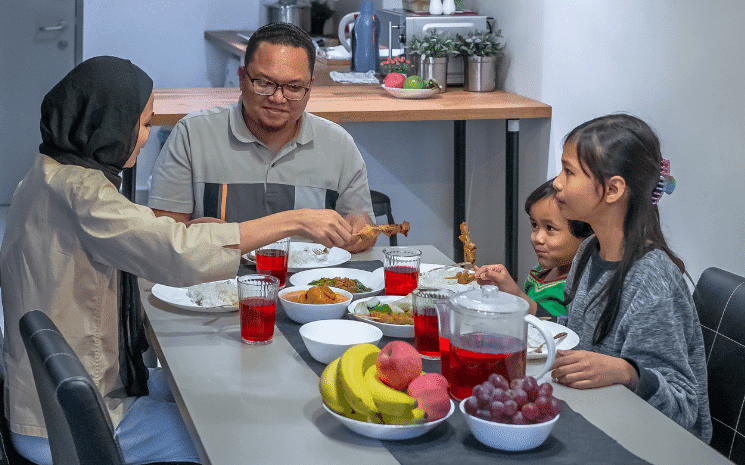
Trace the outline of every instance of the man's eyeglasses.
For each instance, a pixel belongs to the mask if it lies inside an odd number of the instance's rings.
[[[247,74],[250,81],[251,81],[253,90],[256,94],[264,96],[271,96],[276,92],[278,88],[282,88],[282,93],[285,99],[293,101],[298,101],[304,98],[310,88],[298,85],[288,84],[278,84],[274,82],[263,79],[253,79]]]

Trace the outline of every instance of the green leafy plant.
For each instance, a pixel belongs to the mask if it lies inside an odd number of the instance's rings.
[[[457,34],[454,40],[454,52],[460,54],[468,56],[498,56],[504,53],[504,44],[499,41],[502,37],[500,29],[495,32],[478,31],[468,35],[467,37]]]
[[[413,36],[410,45],[411,53],[427,57],[437,58],[446,57],[450,54],[454,53],[454,48],[455,42],[453,38],[438,32],[433,29],[430,33],[422,37]]]

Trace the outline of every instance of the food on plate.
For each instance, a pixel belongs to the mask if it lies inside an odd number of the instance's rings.
[[[422,371],[422,358],[418,351],[412,346],[406,342],[397,340],[389,343],[381,350],[377,356],[376,364],[378,368],[378,376],[382,382],[391,387],[398,390],[405,389],[411,381],[420,375]]]
[[[367,225],[353,235],[358,237],[363,240],[367,240],[375,238],[378,234],[382,233],[389,237],[394,234],[402,234],[406,237],[410,229],[409,223],[406,221],[400,224],[376,225]]]
[[[406,78],[403,84],[403,88],[408,89],[421,89],[425,88],[425,81],[419,76],[414,75]]]
[[[187,290],[187,296],[193,303],[202,307],[208,308],[226,306],[238,306],[238,293],[237,286],[234,280],[226,280],[224,281],[211,282],[190,286]]]
[[[450,276],[445,279],[455,279],[458,284],[468,284],[471,282],[476,281],[475,273],[467,270],[462,270],[464,271],[457,272],[454,276]]]
[[[283,294],[282,297],[286,300],[299,303],[310,304],[329,304],[343,302],[349,299],[340,293],[336,293],[327,286],[322,285],[312,287],[307,290],[294,291]]]
[[[393,88],[402,88],[406,79],[406,76],[400,73],[389,73],[385,78],[384,83],[386,87]]]
[[[324,403],[332,410],[340,415],[360,421],[382,424],[395,425],[417,424],[442,418],[449,411],[450,401],[447,395],[447,383],[443,384],[439,379],[440,375],[423,374],[421,357],[413,346],[403,341],[394,341],[385,346],[382,350],[371,344],[360,344],[347,349],[342,356],[330,363],[324,370],[319,381],[319,390]],[[400,381],[396,388],[392,386],[382,377],[381,373]],[[449,408],[442,415],[442,395],[443,391]],[[419,407],[420,402],[431,407],[430,412]],[[405,359],[407,363],[390,363],[401,358]],[[415,397],[408,392],[409,387],[419,398]],[[412,375],[413,371],[418,365],[418,371]],[[430,399],[438,399],[438,402],[430,402]],[[392,356],[381,356],[385,353]]]
[[[324,285],[342,289],[354,294],[355,293],[368,292],[372,290],[357,279],[353,279],[340,277],[334,277],[332,278],[323,278],[307,283],[310,285]]]
[[[446,378],[442,375],[438,373],[427,373],[413,379],[409,384],[407,388],[408,395],[416,399],[418,407],[424,411],[426,419],[430,421],[436,420],[445,417],[448,413],[450,409],[450,397],[448,391],[448,383]]]
[[[475,265],[476,259],[476,252],[475,252],[477,248],[470,238],[470,230],[468,226],[467,222],[463,222],[460,226],[461,236],[460,234],[459,238],[463,244],[464,260],[472,265]]]
[[[430,270],[425,272],[421,272],[419,278],[419,287],[426,287],[451,289],[457,292],[479,287],[478,282],[474,279],[470,279],[476,275],[457,266],[447,266]]]
[[[413,321],[411,297],[410,295],[390,303],[382,303],[376,298],[372,298],[366,301],[359,301],[354,308],[354,312],[357,316],[383,323],[401,325],[413,325]]]
[[[546,422],[556,417],[561,412],[561,402],[552,395],[554,389],[550,383],[538,384],[535,378],[529,376],[524,378],[516,379],[509,383],[502,375],[494,373],[484,382],[475,386],[472,391],[472,396],[466,400],[464,407],[467,414],[489,421],[519,425],[541,423]]]

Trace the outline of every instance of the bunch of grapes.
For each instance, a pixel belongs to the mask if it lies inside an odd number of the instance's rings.
[[[529,376],[524,378],[514,380],[510,383],[501,375],[495,373],[489,376],[488,380],[475,386],[472,391],[472,396],[467,399],[464,406],[467,413],[478,418],[501,423],[521,425],[546,422],[554,418],[560,413],[561,405],[560,401],[553,396],[553,388],[550,383],[538,384],[535,378]]]

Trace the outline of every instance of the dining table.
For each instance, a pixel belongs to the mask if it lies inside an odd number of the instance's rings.
[[[165,371],[178,406],[204,464],[231,465],[246,463],[287,464],[295,463],[356,465],[482,463],[578,463],[679,465],[684,464],[726,464],[730,461],[624,387],[618,385],[588,390],[576,390],[554,383],[547,374],[539,382],[552,382],[555,396],[562,401],[562,413],[548,440],[536,449],[522,452],[503,452],[483,446],[470,434],[460,410],[422,437],[400,441],[370,439],[350,431],[324,409],[318,388],[320,371],[326,366],[312,359],[297,333],[300,325],[288,319],[279,304],[273,342],[263,346],[251,346],[241,342],[238,311],[216,313],[195,311],[176,307],[152,295],[153,283],[140,279],[140,286],[147,332],[160,364]],[[382,265],[382,247],[375,247],[368,251],[353,255],[343,266],[371,271]],[[452,265],[453,261],[432,245],[417,246],[422,252],[422,264]],[[528,360],[527,374],[538,372],[544,360]],[[439,371],[439,361],[424,361],[424,371]],[[241,264],[238,275],[255,272],[251,265]],[[380,347],[391,338],[383,337]]]

